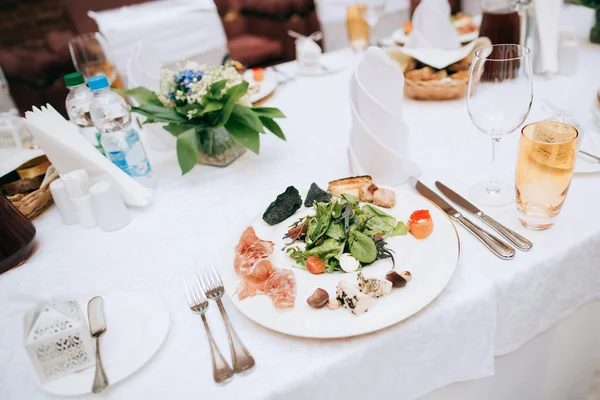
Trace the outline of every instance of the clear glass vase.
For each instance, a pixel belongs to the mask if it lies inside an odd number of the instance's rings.
[[[228,165],[245,153],[247,149],[233,138],[223,126],[218,128],[208,128],[198,132],[198,140],[199,154],[198,163],[203,164],[224,167]]]

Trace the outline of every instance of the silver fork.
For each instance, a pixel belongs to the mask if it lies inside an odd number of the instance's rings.
[[[223,356],[214,340],[205,315],[206,310],[208,309],[209,303],[202,290],[198,275],[194,274],[189,280],[184,277],[183,279],[189,305],[193,313],[200,314],[206,331],[210,347],[213,369],[213,378],[216,383],[223,383],[229,380],[233,375],[233,371]]]
[[[202,287],[208,299],[215,300],[217,304],[222,317],[224,321],[229,340],[232,357],[233,367],[234,372],[238,373],[250,370],[255,364],[255,360],[243,344],[231,324],[221,299],[224,293],[224,287],[221,279],[212,265],[204,265],[199,272]]]

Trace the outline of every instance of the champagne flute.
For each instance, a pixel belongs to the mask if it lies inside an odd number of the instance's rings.
[[[366,13],[365,18],[369,26],[370,30],[370,36],[372,41],[375,41],[375,29],[380,19],[383,15],[385,8],[386,0],[360,0],[366,7]]]
[[[471,189],[471,196],[478,203],[490,206],[500,206],[514,202],[514,186],[505,182],[498,181],[496,174],[496,146],[502,138],[518,129],[525,121],[530,111],[533,97],[531,60],[529,56],[530,50],[524,46],[512,44],[501,44],[481,48],[476,51],[472,61],[467,93],[467,107],[471,120],[478,129],[492,138],[492,172],[489,181],[474,185]]]
[[[86,79],[90,78],[97,75],[105,75],[113,88],[122,88],[122,86],[111,59],[112,59],[110,47],[107,41],[99,32],[79,35],[69,41],[69,47],[73,63],[76,69],[83,74]]]

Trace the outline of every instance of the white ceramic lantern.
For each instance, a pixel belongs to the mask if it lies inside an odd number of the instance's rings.
[[[85,317],[77,301],[65,301],[43,305],[36,310],[26,314],[25,318],[24,343],[33,366],[41,382],[44,383],[95,365],[95,359],[94,348]]]

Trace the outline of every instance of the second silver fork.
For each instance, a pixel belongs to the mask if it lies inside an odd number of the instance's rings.
[[[253,357],[243,344],[231,324],[221,299],[224,293],[224,287],[220,277],[212,265],[206,265],[199,269],[199,275],[201,279],[201,285],[207,297],[216,302],[222,317],[224,321],[229,340],[232,357],[233,370],[237,373],[247,371],[254,367],[255,361]]]

